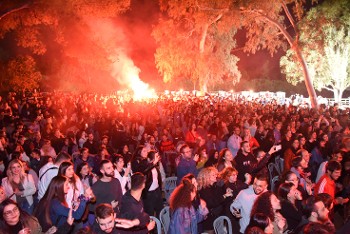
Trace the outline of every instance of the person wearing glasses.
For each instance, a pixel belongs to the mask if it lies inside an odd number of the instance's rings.
[[[192,151],[188,144],[184,144],[180,149],[181,154],[179,162],[177,166],[177,185],[179,185],[183,177],[189,173],[193,173],[196,177],[198,173],[197,167],[196,169],[196,164],[199,158],[199,155],[195,155],[192,159]]]
[[[10,199],[5,199],[0,205],[0,214],[3,219],[0,219],[0,227],[1,233],[10,233],[31,234],[41,234],[42,230],[40,225],[37,219],[21,209],[17,203]]]

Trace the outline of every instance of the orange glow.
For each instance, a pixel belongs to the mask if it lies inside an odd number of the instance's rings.
[[[130,74],[129,79],[129,87],[132,89],[133,93],[133,98],[135,101],[139,101],[144,100],[153,99],[157,98],[157,96],[154,89],[150,89],[148,84],[147,84],[140,80],[141,79],[137,76]]]
[[[133,97],[134,101],[149,101],[158,97],[154,89],[149,88],[149,85],[141,80],[139,77],[140,69],[137,67],[135,65],[131,58],[126,55],[123,51],[119,51],[115,57],[111,56],[111,60],[113,61],[112,70],[112,76],[116,78],[120,84],[133,92]]]

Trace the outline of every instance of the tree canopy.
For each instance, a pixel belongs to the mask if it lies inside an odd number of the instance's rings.
[[[298,46],[299,33],[296,24],[304,15],[304,1],[286,0],[236,0],[232,1],[226,0],[219,1],[191,0],[182,1],[168,0],[160,0],[161,8],[165,13],[154,31],[154,36],[159,44],[159,48],[156,53],[156,59],[157,67],[165,80],[180,77],[189,77],[195,80],[208,78],[205,68],[210,68],[206,54],[210,56],[216,53],[221,60],[230,58],[231,63],[224,63],[220,68],[227,68],[227,64],[233,64],[239,60],[232,54],[232,50],[235,46],[233,38],[237,29],[245,29],[246,39],[243,50],[248,53],[254,53],[259,50],[266,49],[273,55],[277,50],[282,49],[286,50],[289,46],[295,51],[304,71],[304,80],[313,105],[316,106],[316,95],[308,75],[307,67]],[[239,81],[240,74],[235,67],[236,73],[230,73],[235,83]],[[218,45],[228,45],[225,51],[216,50]],[[214,80],[218,81],[223,77],[221,72]],[[205,57],[204,63],[199,59]],[[225,35],[223,38],[217,35]],[[166,56],[172,56],[171,60]],[[196,66],[203,63],[203,66]],[[287,30],[290,26],[291,30]]]
[[[325,89],[333,92],[335,100],[339,102],[345,89],[350,86],[350,8],[348,0],[342,0],[336,1],[334,0],[325,2],[309,11],[304,19],[299,23],[300,37],[300,45],[309,69],[314,87],[319,90]],[[288,50],[286,56],[282,57],[280,62],[282,70],[286,75],[288,81],[294,85],[302,81],[301,70],[295,58],[295,54],[292,50]]]
[[[198,82],[202,91],[207,91],[207,86],[216,82],[220,82],[224,78],[231,79],[234,83],[239,81],[241,75],[237,67],[238,58],[231,54],[231,50],[235,47],[236,43],[234,39],[236,29],[232,27],[228,27],[227,22],[228,17],[224,16],[228,12],[230,1],[213,1],[160,1],[161,8],[164,12],[164,17],[161,18],[157,26],[154,28],[153,35],[158,45],[155,56],[157,69],[163,77],[165,82],[173,79],[178,80],[190,78],[194,84]]]
[[[56,74],[66,70],[70,66],[82,68],[77,73],[72,73],[66,74],[68,77],[60,77],[60,79],[75,76],[79,74],[83,77],[95,69],[106,70],[109,63],[106,49],[99,39],[94,33],[90,24],[101,19],[111,18],[126,11],[130,6],[130,0],[106,0],[102,1],[96,0],[56,0],[52,1],[40,0],[5,0],[0,5],[0,39],[7,41],[15,41],[16,53],[9,55],[9,59],[16,60],[15,56],[31,56],[38,62],[40,58],[49,59],[54,62],[50,64],[46,63],[47,67],[40,69],[43,76],[49,70],[54,70]],[[84,70],[89,71],[84,74]]]

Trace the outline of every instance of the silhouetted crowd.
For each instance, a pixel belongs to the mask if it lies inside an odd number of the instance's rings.
[[[164,94],[157,99],[138,101],[115,94],[111,95],[35,92],[31,93],[11,93],[0,97],[0,170],[2,181],[0,189],[0,233],[157,233],[156,219],[161,219],[164,232],[172,234],[223,233],[324,233],[349,233],[350,227],[350,129],[349,108],[321,105],[316,110],[306,106],[280,105],[273,97],[246,98],[242,96],[221,96],[217,94],[200,97],[190,94],[176,95]],[[223,217],[231,224],[218,231],[214,225]],[[163,211],[168,211],[166,218]]]

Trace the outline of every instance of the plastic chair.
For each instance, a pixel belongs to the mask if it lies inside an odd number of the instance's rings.
[[[230,219],[226,216],[220,216],[214,220],[213,224],[215,233],[218,234],[232,234],[232,224]]]
[[[282,174],[284,170],[284,159],[279,156],[276,156],[275,161],[275,166],[277,167],[279,174]]]
[[[150,216],[150,219],[154,221],[155,221],[156,225],[157,234],[162,234],[162,225],[159,219],[153,216]]]
[[[161,211],[159,216],[160,220],[161,223],[165,234],[167,234],[169,228],[170,222],[170,211],[169,206],[165,206]]]
[[[164,184],[164,188],[165,198],[168,203],[168,201],[170,196],[173,191],[176,187],[177,177],[168,177],[166,178],[165,179]]]
[[[273,177],[273,179],[271,181],[270,187],[272,192],[275,192],[275,186],[276,184],[279,180],[279,176],[277,176]]]
[[[269,163],[268,166],[269,175],[270,181],[271,182],[273,177],[280,174],[279,173],[279,172],[275,164],[273,163]]]

